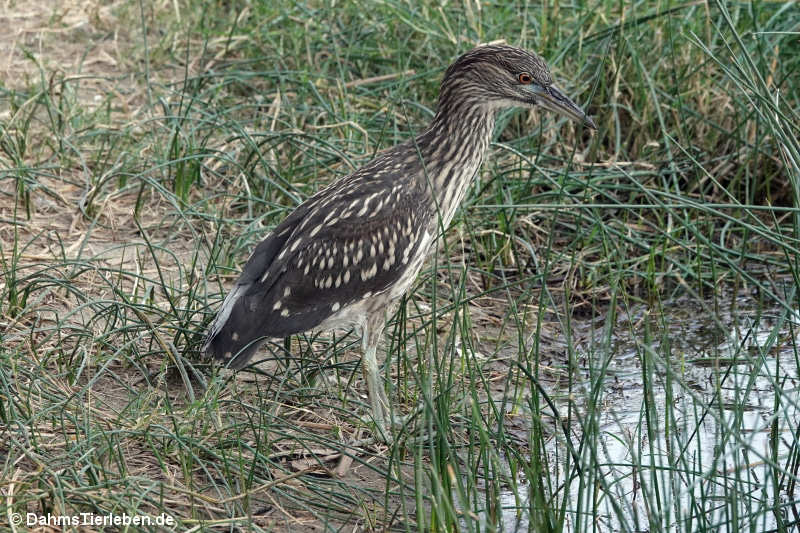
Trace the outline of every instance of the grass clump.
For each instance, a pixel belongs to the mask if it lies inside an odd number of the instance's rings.
[[[8,49],[0,95],[0,481],[9,528],[14,514],[169,516],[175,525],[149,529],[279,530],[582,531],[791,531],[800,518],[797,508],[797,296],[800,211],[797,80],[800,12],[794,2],[606,2],[542,5],[414,4],[391,0],[366,9],[353,3],[176,2],[10,6],[16,29],[0,40]],[[422,131],[434,112],[439,80],[446,66],[467,48],[498,38],[543,54],[566,92],[587,106],[601,130],[594,135],[544,113],[504,113],[490,155],[439,250],[387,326],[385,369],[398,413],[418,412],[391,448],[369,442],[357,356],[358,338],[344,333],[299,336],[265,349],[262,369],[233,375],[214,371],[196,357],[205,327],[253,246],[303,199],[371,159],[376,153]]]

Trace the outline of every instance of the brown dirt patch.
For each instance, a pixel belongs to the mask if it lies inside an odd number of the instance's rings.
[[[123,56],[126,46],[120,44],[120,32],[110,30],[118,24],[113,10],[117,4],[103,5],[97,1],[65,0],[61,1],[35,0],[20,2],[7,0],[0,10],[0,24],[5,30],[0,33],[0,77],[8,88],[19,89],[38,82],[40,76],[52,76],[58,73],[68,76],[82,76],[88,79],[125,75]],[[102,88],[96,81],[90,83]]]

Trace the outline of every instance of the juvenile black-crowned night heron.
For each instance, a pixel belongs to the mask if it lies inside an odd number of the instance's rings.
[[[389,403],[379,375],[376,351],[390,305],[408,290],[418,273],[441,227],[446,229],[483,160],[492,135],[497,111],[511,106],[547,108],[596,130],[592,120],[555,86],[543,58],[524,50],[504,45],[477,47],[458,58],[447,70],[442,81],[437,112],[429,128],[419,136],[387,150],[360,169],[330,185],[300,205],[257,246],[210,327],[203,352],[225,362],[230,368],[242,368],[265,339],[279,338],[311,330],[325,330],[356,326],[362,334],[363,350],[362,359],[374,421],[385,439]]]

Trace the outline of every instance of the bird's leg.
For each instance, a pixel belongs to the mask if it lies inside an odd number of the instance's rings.
[[[363,369],[367,383],[369,397],[374,421],[378,427],[378,431],[381,435],[382,440],[389,441],[388,427],[386,422],[389,409],[389,405],[383,384],[381,383],[376,354],[377,348],[377,343],[373,343],[365,347],[364,354],[362,360]]]
[[[390,405],[386,394],[384,385],[380,377],[377,358],[377,348],[385,323],[385,312],[379,312],[369,317],[362,330],[363,355],[362,360],[362,367],[367,383],[369,397],[374,421],[378,427],[378,431],[382,440],[387,443],[391,441],[391,437],[388,428],[387,422],[390,418]]]

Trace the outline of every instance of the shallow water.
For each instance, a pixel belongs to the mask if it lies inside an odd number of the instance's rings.
[[[592,473],[591,481],[581,489],[578,477],[569,481],[570,511],[566,530],[615,531],[686,530],[730,524],[735,510],[739,527],[761,532],[777,528],[779,519],[770,506],[800,421],[800,381],[798,377],[798,317],[777,308],[760,310],[757,301],[741,298],[716,304],[716,312],[683,300],[664,305],[664,312],[656,313],[642,307],[616,320],[611,337],[597,330],[598,321],[575,326],[587,334],[576,359],[584,365],[578,373],[584,389],[568,401],[557,386],[547,392],[554,398],[563,398],[557,403],[561,416],[573,408],[572,441],[578,444],[582,431],[595,431],[594,461],[586,451],[580,461]],[[528,531],[528,493],[521,483],[516,493],[507,491],[500,496],[504,506],[502,531]],[[548,441],[551,464],[562,463],[567,452],[563,433]],[[598,401],[588,406],[591,381],[602,376]],[[794,521],[793,513],[782,508],[782,520]],[[565,482],[564,472],[551,472],[561,482]],[[586,516],[581,524],[574,523],[575,516]],[[777,470],[769,466],[777,455]],[[659,485],[658,498],[652,492]]]

